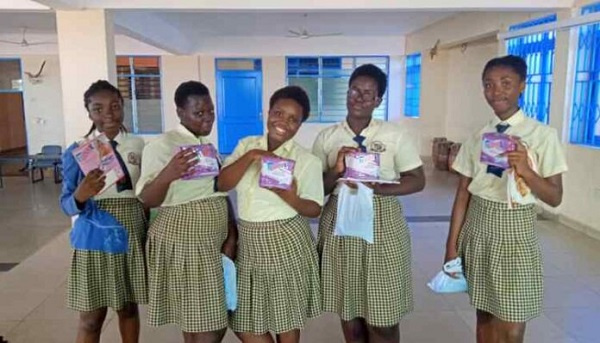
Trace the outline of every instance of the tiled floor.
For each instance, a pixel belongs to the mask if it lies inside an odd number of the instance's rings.
[[[77,314],[64,308],[65,282],[70,254],[67,229],[69,222],[58,210],[57,197],[60,189],[49,180],[44,183],[32,185],[24,178],[7,178],[7,188],[0,190],[0,263],[20,263],[8,272],[0,272],[0,336],[5,336],[10,343],[73,342],[77,325]],[[466,295],[434,295],[424,285],[438,270],[442,261],[450,208],[456,181],[455,177],[446,173],[428,171],[427,191],[403,199],[406,214],[409,219],[412,234],[415,296],[415,311],[406,317],[401,324],[402,342],[453,343],[474,342],[474,313]],[[600,343],[600,242],[552,222],[540,221],[538,226],[545,257],[546,285],[545,314],[528,325],[527,342],[544,343]],[[302,342],[342,342],[341,330],[334,315],[326,314],[309,323],[303,333]],[[143,324],[141,342],[181,342],[180,332],[174,327],[150,328]],[[118,322],[111,312],[105,325],[102,342],[119,342]],[[237,342],[229,332],[225,342]]]

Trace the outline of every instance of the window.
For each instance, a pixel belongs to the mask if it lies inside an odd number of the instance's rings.
[[[508,53],[522,57],[527,63],[528,69],[527,73],[526,86],[524,93],[520,99],[520,105],[524,112],[530,117],[534,118],[543,123],[548,123],[549,119],[549,114],[555,46],[555,31],[545,31],[547,32],[538,33],[511,39],[507,41]],[[556,14],[548,16],[536,19],[508,27],[513,31],[557,21]]]
[[[600,23],[581,26],[578,33],[578,41],[577,56],[575,64],[575,75],[573,95],[573,106],[571,115],[570,138],[570,143],[598,146],[600,147],[600,107],[599,109],[600,100]],[[582,14],[587,14],[596,12],[600,12],[600,4],[595,4],[582,8]]]
[[[124,98],[124,124],[130,132],[138,134],[155,134],[163,132],[161,90],[160,57],[141,57],[119,56],[117,60],[118,87]]]
[[[337,122],[342,120],[347,116],[346,99],[349,78],[353,70],[360,65],[372,63],[388,74],[389,57],[287,57],[287,79],[288,85],[296,85],[302,87],[307,93],[310,100],[311,112],[308,122]],[[387,90],[381,104],[373,113],[373,118],[387,120]]]
[[[421,53],[409,55],[406,58],[406,76],[405,103],[404,107],[405,116],[410,117],[417,118],[419,117],[419,113],[421,73]]]
[[[21,63],[22,62],[18,59],[0,58],[0,93],[4,93],[21,92],[22,90]]]

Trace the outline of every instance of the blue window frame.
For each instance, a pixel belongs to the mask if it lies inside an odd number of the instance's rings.
[[[406,56],[406,75],[405,80],[406,80],[404,112],[407,117],[419,118],[420,104],[421,72],[421,54],[419,53]]]
[[[508,53],[522,57],[527,63],[528,68],[525,91],[520,100],[520,105],[524,112],[530,117],[534,118],[543,123],[549,123],[549,116],[555,49],[555,31],[545,31],[547,32],[538,33],[511,39],[507,41],[507,45]],[[549,23],[557,20],[556,14],[554,14],[508,27],[510,31],[518,30],[526,28]]]
[[[117,56],[117,77],[118,87],[121,92],[124,99],[124,124],[130,132],[138,134],[157,134],[162,133],[163,129],[162,102],[160,57],[154,56]]]
[[[301,86],[308,94],[310,101],[311,111],[308,121],[325,123],[338,122],[344,119],[347,115],[346,98],[349,78],[353,70],[360,65],[371,63],[377,66],[389,75],[389,57],[385,56],[340,56],[314,57],[287,57],[287,84]],[[373,112],[373,117],[382,120],[387,120],[388,100],[388,92],[386,92],[379,107]]]
[[[570,133],[570,142],[576,144],[589,145],[600,147],[600,110],[599,106],[600,102],[600,23],[585,25],[580,27],[578,33],[578,43],[574,85],[573,94],[573,105],[571,114]],[[600,12],[600,3],[596,3],[582,8],[582,15],[591,13]]]

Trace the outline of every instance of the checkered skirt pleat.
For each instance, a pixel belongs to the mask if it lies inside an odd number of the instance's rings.
[[[289,219],[266,222],[239,222],[239,247],[237,263],[238,281],[238,307],[231,317],[231,328],[237,332],[250,332],[259,334],[267,332],[280,333],[302,328],[308,319],[318,316],[321,312],[321,297],[318,260],[315,243],[312,237],[308,221],[300,215]]]
[[[228,322],[224,288],[221,248],[227,236],[228,211],[226,197],[214,197],[160,209],[150,228],[147,247],[149,280],[149,302],[147,323],[152,326],[175,324],[184,332],[206,332],[219,330],[225,328]]]
[[[112,254],[99,251],[73,250],[67,286],[67,307],[79,311],[85,312],[107,307],[117,310],[121,309],[128,303],[146,304],[148,300],[146,265],[144,247],[146,240],[147,223],[142,204],[136,198],[110,198],[96,201],[99,208],[113,215],[125,228],[128,232],[128,252],[124,254]]]
[[[488,200],[472,195],[464,224],[458,239],[458,250],[463,259],[471,302],[475,308],[492,314],[503,321],[514,322],[524,322],[540,315],[542,309],[543,291],[542,258],[538,237],[535,228],[536,213],[533,205],[521,205],[514,209],[508,209],[507,204]]]
[[[403,214],[401,205],[396,197],[375,195],[373,200],[374,210],[374,243],[370,244],[360,238],[335,236],[333,233],[336,221],[338,196],[331,196],[326,205],[320,221],[318,247],[321,258],[321,273],[324,311],[337,313],[345,321],[363,317],[370,326],[387,327],[397,324],[404,315],[413,310],[411,255],[411,242],[408,227]]]

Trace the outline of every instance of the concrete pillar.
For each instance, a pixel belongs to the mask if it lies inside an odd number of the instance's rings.
[[[65,142],[68,146],[73,142],[82,138],[91,125],[84,107],[83,95],[90,84],[100,79],[104,79],[116,85],[116,61],[114,45],[113,22],[111,13],[104,10],[62,11],[56,11],[63,104]]]

